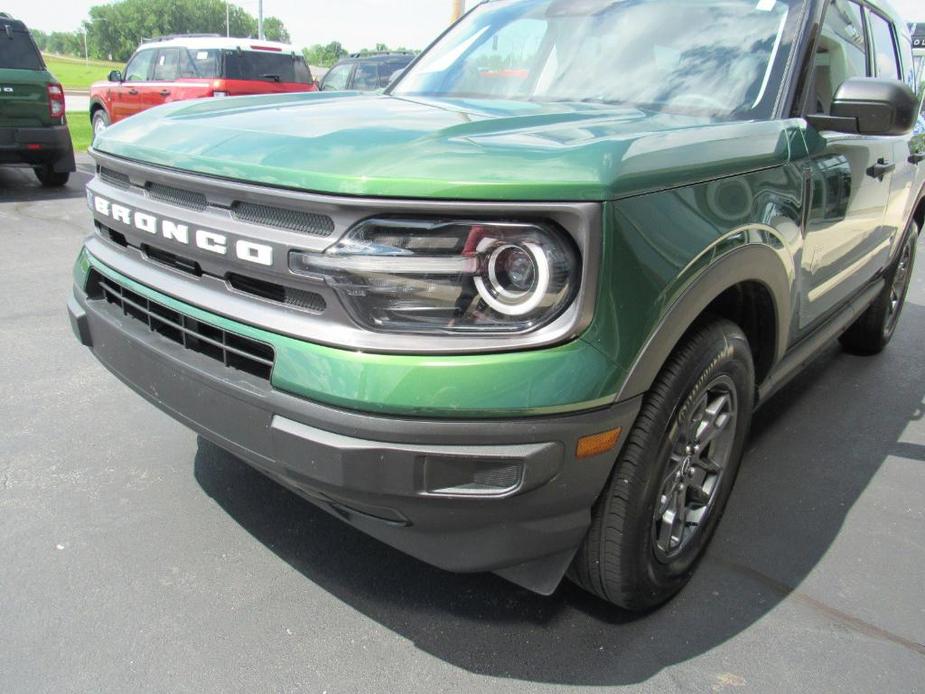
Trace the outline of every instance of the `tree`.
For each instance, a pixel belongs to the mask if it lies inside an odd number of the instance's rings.
[[[316,44],[303,50],[303,54],[308,64],[323,67],[331,67],[342,58],[348,55],[347,50],[343,48],[340,42],[334,41],[326,45]]]
[[[84,23],[87,33],[89,50],[93,56],[125,61],[144,39],[172,34],[211,33],[226,35],[226,5],[224,0],[121,0],[110,4],[93,6],[90,10],[90,20]],[[238,38],[255,37],[257,33],[257,19],[241,8],[231,3],[229,7],[230,34]],[[282,21],[275,17],[268,17],[263,21],[267,39],[288,41],[289,35]]]
[[[284,24],[279,18],[271,16],[272,17],[265,17],[263,27],[266,40],[286,43],[290,43],[290,36]]]

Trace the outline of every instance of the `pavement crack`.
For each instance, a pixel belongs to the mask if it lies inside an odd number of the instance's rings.
[[[894,643],[920,655],[925,656],[925,645],[877,626],[829,605],[809,595],[754,568],[716,556],[711,556],[712,560],[728,568],[756,579],[784,597],[789,597],[853,631],[871,637]]]

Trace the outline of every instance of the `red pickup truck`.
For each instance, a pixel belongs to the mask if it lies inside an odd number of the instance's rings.
[[[199,35],[165,37],[143,43],[129,60],[123,72],[112,70],[107,80],[91,85],[90,117],[95,134],[118,121],[151,107],[169,102],[198,98],[286,92],[315,91],[317,87],[302,55],[289,45],[275,42]]]

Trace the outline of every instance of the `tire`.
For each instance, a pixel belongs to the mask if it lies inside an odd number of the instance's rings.
[[[100,108],[94,112],[92,118],[92,129],[94,137],[109,127],[111,123],[108,115],[103,108]]]
[[[67,184],[70,176],[70,172],[55,172],[52,167],[48,166],[34,167],[34,172],[42,186],[50,188],[61,187]]]
[[[686,584],[718,524],[737,474],[751,420],[755,387],[754,367],[748,340],[736,323],[716,318],[691,330],[666,363],[647,396],[604,490],[592,511],[592,525],[569,570],[568,576],[581,587],[620,607],[632,610],[646,610],[668,601]],[[687,434],[700,417],[715,423],[716,436],[705,446],[689,447],[701,438]],[[695,523],[687,527],[678,511],[678,500],[693,502],[687,519]],[[707,462],[709,457],[721,463],[718,469]],[[680,520],[674,526],[666,521],[671,516]],[[728,407],[716,406],[725,397]],[[704,399],[711,414],[703,410]]]
[[[896,259],[886,274],[886,285],[879,296],[839,339],[846,350],[859,355],[873,355],[882,351],[891,340],[898,324],[909,288],[916,254],[918,235],[918,226],[913,222],[910,226]]]

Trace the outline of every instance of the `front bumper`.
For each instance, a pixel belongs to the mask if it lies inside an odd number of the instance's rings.
[[[66,125],[35,128],[13,127],[0,127],[0,164],[51,165],[56,172],[62,173],[75,171],[76,167],[71,137]]]
[[[111,372],[158,407],[274,479],[369,534],[432,565],[459,572],[493,571],[537,592],[550,593],[559,582],[590,523],[590,509],[607,480],[617,451],[578,460],[575,454],[578,438],[619,427],[628,432],[639,409],[638,399],[584,413],[550,417],[480,420],[428,419],[405,416],[379,416],[326,405],[279,391],[265,380],[236,371],[149,330],[147,325],[102,299],[90,298],[79,285],[67,304],[74,333]]]

